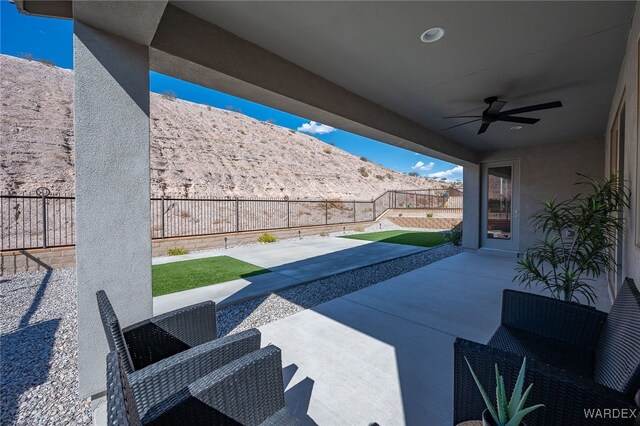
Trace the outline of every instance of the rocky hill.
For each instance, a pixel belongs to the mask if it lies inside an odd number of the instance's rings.
[[[259,121],[242,114],[151,93],[151,171],[152,193],[156,195],[189,196],[272,197],[349,199],[370,199],[390,189],[420,189],[440,187],[440,183],[417,177],[408,176],[369,162],[308,135],[270,123]],[[0,55],[1,140],[0,149],[0,192],[32,191],[41,186],[47,186],[57,193],[74,193],[74,151],[72,90],[74,72],[44,63]]]

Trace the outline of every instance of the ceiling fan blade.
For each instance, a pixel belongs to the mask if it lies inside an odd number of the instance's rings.
[[[527,106],[529,107],[518,108],[501,112],[499,115],[502,116],[518,114],[542,110],[555,108],[562,107],[562,103],[560,101],[551,102],[542,104]]]
[[[536,118],[518,117],[514,117],[506,116],[504,117],[498,117],[497,120],[500,121],[517,123],[526,124],[534,124],[541,120]]]
[[[507,103],[506,101],[502,101],[496,100],[485,110],[488,114],[494,115],[499,113],[506,104]]]
[[[478,136],[479,135],[485,132],[488,128],[490,123],[482,123],[482,124],[478,132]]]
[[[464,115],[460,116],[447,116],[441,118],[443,119],[460,118],[480,118],[483,116],[479,115]]]
[[[481,120],[481,118],[480,118],[473,120],[458,124],[444,129],[439,130],[439,132],[445,131],[451,129],[468,124],[474,122]]]

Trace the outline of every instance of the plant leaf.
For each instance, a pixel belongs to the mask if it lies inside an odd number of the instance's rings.
[[[525,357],[518,375],[512,394],[508,407],[509,419],[513,418],[516,413],[520,407],[520,402],[522,398],[522,391],[524,382],[526,363],[526,357]]]
[[[526,415],[534,411],[539,408],[544,407],[544,405],[543,404],[540,404],[529,407],[517,412],[514,417],[510,419],[508,423],[504,426],[518,426]]]
[[[471,366],[467,358],[465,356],[465,360],[471,373],[474,380],[479,390],[487,408],[487,409],[493,418],[496,423],[500,425],[499,420],[495,410],[488,396],[479,380]]]

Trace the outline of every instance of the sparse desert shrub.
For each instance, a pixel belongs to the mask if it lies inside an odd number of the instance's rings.
[[[55,62],[51,60],[42,58],[40,59],[37,60],[37,61],[47,66],[54,67],[56,66]]]
[[[363,232],[366,230],[361,226],[357,226],[353,228],[354,231],[359,232]]]
[[[444,237],[445,241],[446,241],[460,247],[462,240],[462,221],[456,225],[448,231],[445,232]]]
[[[189,250],[179,247],[173,247],[175,248],[170,248],[168,251],[168,255],[170,256],[174,256],[185,255],[189,253]]]
[[[24,59],[29,61],[33,61],[35,59],[33,55],[31,53],[23,52],[19,54],[20,57]]]
[[[320,235],[322,237],[328,237],[329,235],[329,233],[327,232],[321,232]]]
[[[176,93],[170,90],[166,90],[161,93],[161,96],[165,99],[173,101],[176,99],[177,95]]]
[[[433,213],[427,213],[426,216],[428,218],[433,218],[434,214],[433,216]]]
[[[332,151],[333,150],[329,147],[325,147],[324,149],[323,147],[323,152],[327,154],[330,154]]]
[[[212,110],[211,106],[207,106],[207,110],[210,111]]]
[[[366,162],[370,161],[366,158],[367,157],[362,156],[358,158],[361,159],[359,160]]]
[[[273,235],[268,233],[264,233],[258,237],[257,241],[263,243],[273,243],[277,241],[279,239]]]
[[[385,177],[382,175],[375,175],[375,178],[379,180],[384,180]]]
[[[418,177],[421,175],[417,172],[413,171],[412,172],[408,172],[407,175],[410,176],[414,177]]]
[[[365,167],[360,167],[358,170],[358,171],[362,177],[367,177],[370,175]]]

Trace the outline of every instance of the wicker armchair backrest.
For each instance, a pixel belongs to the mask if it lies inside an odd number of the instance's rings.
[[[142,424],[140,420],[132,390],[129,384],[126,373],[124,371],[120,358],[116,352],[112,351],[107,356],[107,414],[109,426],[138,426]]]
[[[595,361],[594,381],[623,393],[633,396],[640,387],[640,293],[633,280],[627,278],[621,287],[608,315],[597,345]]]
[[[123,365],[124,370],[129,374],[135,370],[133,364],[119,321],[105,292],[100,289],[96,294],[101,319],[110,351],[116,351]]]

